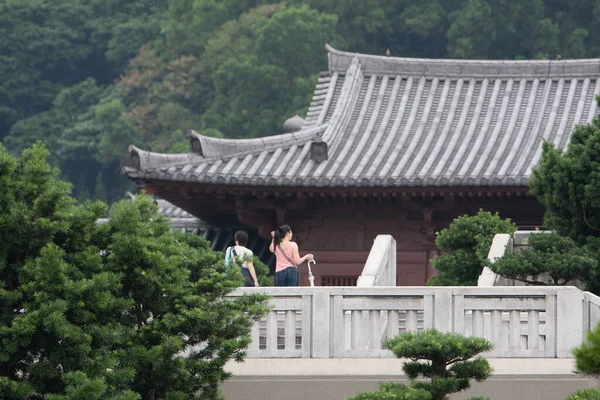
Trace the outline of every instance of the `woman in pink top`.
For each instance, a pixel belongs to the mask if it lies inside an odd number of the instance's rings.
[[[292,236],[291,226],[284,225],[272,233],[272,241],[269,248],[276,256],[276,263],[275,286],[298,286],[298,271],[297,266],[307,261],[313,261],[313,254],[308,254],[300,258],[298,247],[295,242],[291,242]]]

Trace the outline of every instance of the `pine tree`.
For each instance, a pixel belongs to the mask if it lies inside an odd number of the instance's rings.
[[[491,350],[493,346],[490,342],[483,338],[465,337],[455,333],[443,333],[431,328],[420,332],[406,332],[386,341],[384,347],[391,350],[399,358],[404,358],[408,360],[403,363],[403,371],[410,380],[410,387],[402,384],[391,383],[382,385],[379,391],[361,393],[350,400],[447,400],[449,394],[460,392],[470,387],[470,380],[483,381],[489,377],[492,370],[487,360],[481,357],[476,357],[479,353]],[[486,400],[482,396],[469,400]]]
[[[168,221],[157,213],[157,208],[150,198],[142,196],[134,201],[123,201],[113,206],[108,224],[99,225],[95,222],[107,209],[101,201],[79,205],[70,196],[70,185],[58,179],[58,171],[47,164],[48,152],[39,144],[25,151],[19,160],[11,156],[0,145],[0,399],[96,400],[212,399],[219,398],[218,384],[229,376],[224,371],[224,364],[231,359],[240,360],[249,341],[250,328],[266,311],[266,298],[259,294],[230,299],[225,298],[239,283],[223,275],[224,266],[220,255],[209,250],[207,242],[198,237],[193,247],[189,238],[170,232]]]

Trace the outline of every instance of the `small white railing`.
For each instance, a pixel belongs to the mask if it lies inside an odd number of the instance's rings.
[[[395,239],[390,235],[378,235],[375,239],[367,260],[362,272],[357,281],[357,287],[390,286],[396,286],[397,262],[397,248]]]
[[[600,319],[600,298],[572,287],[314,287],[284,288],[240,288],[230,296],[239,296],[252,291],[259,291],[270,295],[272,309],[265,318],[254,326],[248,356],[260,358],[302,357],[307,358],[378,357],[394,357],[391,352],[382,348],[383,341],[404,332],[435,328],[441,331],[486,338],[494,344],[494,349],[486,357],[519,358],[572,358],[572,348],[580,345],[585,332],[596,326]]]
[[[488,260],[493,263],[498,259],[504,256],[508,252],[513,252],[513,238],[508,234],[496,234],[493,239],[488,255]],[[482,272],[478,279],[478,286],[490,287],[493,286],[514,286],[514,282],[503,277],[495,273],[488,267],[484,267]]]

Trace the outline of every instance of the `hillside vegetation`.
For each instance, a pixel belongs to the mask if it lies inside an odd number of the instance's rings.
[[[291,0],[285,3],[255,0],[0,0],[0,140],[15,154],[40,139],[54,156],[51,162],[63,171],[63,178],[75,183],[75,195],[81,199],[94,198],[112,202],[120,198],[130,184],[120,173],[120,167],[126,160],[128,143],[159,152],[180,152],[189,149],[184,133],[190,128],[207,135],[235,138],[278,134],[283,121],[297,113],[304,115],[319,71],[326,69],[325,42],[343,50],[383,55],[388,47],[394,56],[450,58],[524,59],[600,57],[600,3],[594,0],[422,0]]]

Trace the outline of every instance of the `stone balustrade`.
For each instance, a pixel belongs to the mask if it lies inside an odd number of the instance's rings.
[[[484,356],[494,358],[572,358],[571,350],[582,342],[585,332],[594,328],[600,319],[600,298],[573,287],[529,287],[305,287],[283,288],[240,288],[230,295],[239,296],[252,291],[260,291],[270,295],[272,309],[265,318],[253,327],[252,342],[248,350],[248,358],[303,358],[394,357],[391,352],[382,348],[383,341],[400,333],[431,328],[470,336],[485,337],[494,344],[494,349]]]
[[[378,235],[375,239],[364,268],[357,281],[357,287],[390,286],[396,286],[397,274],[397,247],[395,239],[390,235]]]

